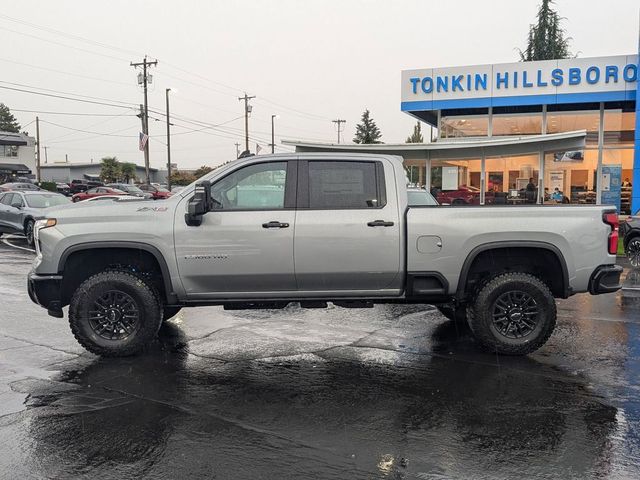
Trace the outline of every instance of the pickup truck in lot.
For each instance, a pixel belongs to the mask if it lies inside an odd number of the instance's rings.
[[[75,204],[50,211],[35,227],[37,256],[28,279],[29,295],[53,316],[63,317],[63,307],[69,305],[68,319],[75,337],[89,351],[106,356],[134,355],[154,339],[162,322],[188,306],[221,305],[228,309],[281,308],[294,301],[308,308],[323,308],[330,302],[342,307],[367,307],[381,303],[420,303],[437,305],[448,318],[467,322],[479,344],[501,354],[528,354],[542,346],[553,332],[556,320],[555,300],[583,292],[600,294],[618,291],[622,268],[616,265],[618,221],[614,206],[408,206],[405,170],[399,157],[365,154],[300,154],[252,156],[224,165],[162,203],[122,202]]]

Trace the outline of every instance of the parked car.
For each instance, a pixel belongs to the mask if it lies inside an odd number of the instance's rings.
[[[417,188],[407,188],[408,205],[409,207],[416,206],[431,206],[440,205],[437,201],[430,193],[423,189]]]
[[[111,183],[104,186],[114,188],[122,191],[129,195],[144,198],[152,198],[152,194],[144,192],[141,189],[134,185],[122,183]]]
[[[151,184],[139,184],[138,187],[143,191],[151,194],[154,200],[165,199],[171,196],[172,192],[158,186]]]
[[[20,233],[25,235],[27,240],[28,245],[32,246],[34,242],[34,225],[36,221],[42,217],[46,208],[68,204],[71,201],[66,197],[57,193],[45,191],[30,191],[15,191],[0,193],[0,235],[3,233]]]
[[[113,195],[105,194],[107,195],[95,196],[87,199],[82,202],[102,202],[106,204],[112,201],[120,202],[129,201],[138,201],[149,200],[149,198],[142,197],[129,195]]]
[[[422,303],[439,305],[443,312],[468,323],[477,342],[494,354],[524,355],[539,349],[548,339],[556,326],[556,299],[587,291],[594,295],[618,291],[622,267],[616,264],[618,216],[611,206],[531,206],[512,209],[408,206],[402,158],[384,155],[335,153],[325,154],[294,154],[250,156],[212,171],[182,193],[161,202],[113,202],[106,217],[98,206],[53,209],[36,229],[38,260],[28,279],[29,296],[55,317],[63,317],[63,307],[69,305],[69,323],[76,338],[88,351],[108,357],[137,354],[153,341],[163,321],[185,307],[222,304],[226,309],[283,308],[290,302],[299,302],[302,307],[323,308],[330,301],[340,307],[369,307],[378,303]]]
[[[66,196],[70,196],[71,194],[70,186],[68,184],[64,183],[56,183],[56,188],[57,192]]]
[[[97,187],[104,186],[104,183],[98,181],[88,180],[81,180],[75,179],[71,181],[70,189],[72,194],[74,194],[86,191],[91,188]]]
[[[123,191],[118,189],[107,187],[97,187],[72,195],[72,201],[76,202],[84,200],[95,197],[106,195],[126,195]]]
[[[625,253],[631,265],[636,268],[640,268],[640,217],[636,216],[632,216],[620,224],[620,233],[623,239],[623,244]]]
[[[39,191],[43,189],[31,183],[23,182],[14,182],[12,183],[7,183],[0,185],[0,192],[5,191]]]

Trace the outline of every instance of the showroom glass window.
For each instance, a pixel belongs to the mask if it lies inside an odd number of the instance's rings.
[[[439,134],[440,138],[479,137],[488,136],[489,122],[488,109],[475,109],[471,112],[453,110],[443,111],[441,116]]]
[[[513,108],[515,107],[497,107],[493,109],[492,118],[492,136],[509,136],[538,135],[542,134],[542,125],[543,121],[542,110],[540,106],[526,108],[527,111],[523,112],[523,107]]]

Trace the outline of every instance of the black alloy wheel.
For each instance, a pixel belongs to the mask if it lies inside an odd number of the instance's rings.
[[[630,240],[627,245],[626,250],[626,254],[629,261],[631,265],[635,268],[640,267],[640,237],[635,237]]]
[[[509,339],[518,339],[523,338],[531,334],[535,329],[538,322],[539,310],[538,305],[534,298],[526,292],[515,290],[505,292],[497,298],[493,305],[493,320],[492,327],[498,333]]]
[[[116,290],[109,290],[94,301],[93,310],[90,310],[88,320],[90,326],[95,333],[101,337],[108,340],[121,340],[125,339],[136,332],[140,325],[140,313],[135,301],[131,296],[124,292]]]

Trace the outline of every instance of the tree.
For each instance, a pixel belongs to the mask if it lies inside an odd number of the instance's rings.
[[[4,104],[0,102],[0,131],[18,133],[20,132],[21,127],[19,123],[10,111],[10,109]]]
[[[406,143],[424,143],[423,134],[422,136],[421,129],[421,123],[418,121],[414,127],[413,134],[406,139]]]
[[[530,25],[527,41],[527,45],[524,51],[519,50],[521,61],[527,61],[550,60],[568,58],[572,56],[569,50],[569,44],[570,38],[565,36],[565,31],[561,26],[562,19],[555,10],[550,7],[554,0],[542,0],[537,15],[537,23]]]
[[[121,166],[119,162],[116,157],[105,157],[101,159],[101,165],[100,178],[105,182],[117,182],[122,175]]]
[[[134,182],[137,178],[136,173],[136,167],[135,163],[128,162],[124,162],[120,164],[120,176],[125,183],[129,183],[133,178]]]
[[[367,108],[362,114],[361,121],[356,127],[356,133],[353,142],[359,144],[377,144],[384,143],[380,140],[381,136],[381,133],[374,120],[370,116],[370,112]]]
[[[175,186],[184,186],[188,185],[197,179],[195,175],[190,173],[177,170],[173,170],[171,176],[171,184]]]
[[[193,175],[196,179],[201,177],[209,173],[213,170],[213,168],[205,165],[203,165],[195,171]]]

